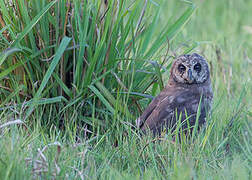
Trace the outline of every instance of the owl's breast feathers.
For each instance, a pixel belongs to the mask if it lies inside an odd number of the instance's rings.
[[[200,108],[199,125],[201,125],[205,122],[205,118],[207,113],[210,109],[213,95],[210,87],[193,87],[188,88],[180,87],[171,87],[167,86],[149,105],[143,113],[137,120],[137,126],[144,131],[148,129],[152,131],[155,134],[160,134],[164,128],[169,129],[174,129],[179,118],[180,117],[182,124],[182,129],[187,128],[188,121],[191,127],[195,124],[197,112],[200,103]]]

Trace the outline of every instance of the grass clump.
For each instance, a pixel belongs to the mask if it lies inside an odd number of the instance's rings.
[[[47,1],[8,1],[0,0],[1,45],[0,68],[0,179],[47,179],[52,178],[63,179],[190,179],[251,179],[252,148],[251,113],[251,51],[251,26],[249,17],[251,3],[245,0],[237,2],[233,0],[220,2],[214,1],[120,1]],[[161,140],[154,140],[150,136],[141,137],[132,129],[135,119],[147,105],[151,96],[156,96],[165,85],[172,60],[177,55],[197,50],[207,58],[211,66],[211,74],[215,96],[212,115],[208,120],[205,128],[191,140],[175,142],[169,134]]]

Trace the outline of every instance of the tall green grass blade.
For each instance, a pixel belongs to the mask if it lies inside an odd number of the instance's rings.
[[[4,37],[2,33],[6,31],[8,28],[9,30],[9,26],[7,26],[3,27],[0,31],[0,35],[1,39],[3,39],[7,46],[10,45],[9,41],[5,38],[7,37]]]
[[[145,58],[149,58],[150,57],[157,52],[157,51],[166,40],[167,42],[167,38],[170,41],[172,41],[174,38],[180,31],[183,27],[189,20],[195,10],[195,6],[196,5],[192,4],[188,8],[180,17],[176,22],[156,39],[152,46],[149,50],[145,55]]]
[[[17,2],[19,7],[19,11],[22,18],[23,17],[25,23],[23,24],[28,25],[28,24],[32,27],[35,25],[30,24],[31,22],[28,12],[27,8],[25,4],[24,0],[20,0],[18,1]],[[32,50],[34,51],[32,52],[36,52],[37,46],[36,48],[36,43],[35,38],[32,32],[30,30],[28,34],[30,41],[28,42],[30,42]],[[33,23],[36,24],[38,23]]]
[[[99,91],[99,90],[92,85],[89,86],[89,87],[96,95],[100,100],[113,115],[115,111],[114,109],[110,104]]]
[[[62,102],[62,101],[67,102],[66,98],[63,97],[63,96],[59,96],[57,97],[49,98],[45,98],[38,100],[35,101],[37,102],[34,102],[34,100],[29,101],[25,103],[25,106],[29,106],[33,104],[33,103],[36,103],[36,105],[41,105],[50,104]]]
[[[144,37],[143,45],[142,45],[140,50],[139,52],[140,54],[144,54],[144,50],[145,52],[147,48],[148,50],[148,46],[150,46],[150,42],[155,31],[160,17],[160,5],[159,7],[156,11],[156,15],[155,13],[154,18],[151,23],[147,28],[147,32],[145,33],[143,39]]]
[[[79,88],[82,82],[81,77],[82,79],[83,65],[83,60],[86,46],[87,36],[87,32],[89,20],[90,14],[89,16],[89,11],[86,9],[88,8],[87,5],[84,5],[83,13],[86,15],[82,18],[80,16],[81,14],[81,10],[79,9],[80,11],[75,11],[75,15],[77,22],[76,22],[78,29],[76,30],[80,33],[78,33],[80,48],[78,51],[78,54],[76,60],[76,66],[74,82]],[[75,1],[75,6],[78,7],[79,7],[78,5],[80,2]]]
[[[65,50],[70,42],[71,40],[71,38],[66,37],[65,36],[62,40],[60,45],[50,65],[43,79],[39,88],[34,97],[36,98],[40,96],[43,90],[52,74],[54,70],[58,64],[60,60],[60,59],[65,51]]]
[[[39,14],[36,15],[31,21],[18,36],[16,40],[12,43],[12,46],[16,46],[32,29],[39,21],[45,14],[45,13],[49,11],[49,9],[58,1],[56,0],[55,0],[51,2],[43,8],[44,9],[40,11]]]
[[[72,92],[71,91],[64,83],[59,77],[56,73],[53,73],[53,76],[57,82],[66,94],[68,97],[72,97]]]
[[[71,40],[71,38],[65,37],[62,40],[60,45],[49,67],[43,79],[39,88],[34,97],[34,102],[29,108],[26,115],[26,118],[32,113],[33,109],[36,104],[36,101],[40,98],[41,94],[45,87],[54,70],[58,64],[64,52]]]
[[[79,102],[79,101],[83,100],[83,97],[81,96],[77,96],[76,98],[71,101],[65,106],[64,105],[64,109],[63,107],[59,113],[61,113],[65,111],[67,109],[73,106]]]
[[[3,102],[1,102],[0,107],[1,107],[5,105],[7,104],[5,103],[8,103],[11,99],[12,101],[14,97],[18,95],[18,93],[25,87],[23,86],[19,85],[21,86],[19,86],[10,94],[5,98]]]
[[[162,75],[160,69],[160,67],[156,61],[150,63],[154,66],[158,80],[158,84],[159,84],[160,91],[162,91],[164,87],[164,84],[162,79]]]
[[[3,19],[7,21],[7,22],[11,22],[11,18],[9,13],[8,8],[5,4],[5,1],[4,0],[0,0],[0,2],[1,14],[3,15]]]
[[[19,62],[11,66],[5,70],[0,73],[0,80],[1,80],[9,74],[14,70],[19,67],[20,67],[29,61],[31,60],[29,59],[28,59],[23,62]]]
[[[117,105],[119,109],[119,110],[127,115],[128,117],[133,118],[134,118],[130,112],[129,112],[128,108],[124,105],[122,104],[124,103],[120,102],[120,99],[115,99],[113,95],[104,87],[104,85],[98,81],[96,84],[95,82],[95,84],[102,93],[114,107],[114,109]]]
[[[5,50],[0,54],[0,66],[1,66],[5,59],[12,54],[16,52],[18,52],[23,51],[21,49],[17,48],[9,48]]]

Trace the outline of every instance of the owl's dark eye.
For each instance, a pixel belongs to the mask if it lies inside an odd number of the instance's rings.
[[[187,69],[186,68],[183,64],[179,64],[178,66],[178,70],[181,72],[183,72]]]
[[[200,72],[201,70],[201,65],[202,64],[198,63],[194,66],[194,69],[195,71]]]

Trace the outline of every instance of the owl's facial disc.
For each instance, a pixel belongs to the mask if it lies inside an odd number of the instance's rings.
[[[197,84],[205,82],[208,79],[209,75],[209,70],[208,65],[205,59],[201,56],[195,53],[191,55],[184,55],[177,58],[174,63],[173,66],[171,75],[174,80],[179,83],[190,84]]]

